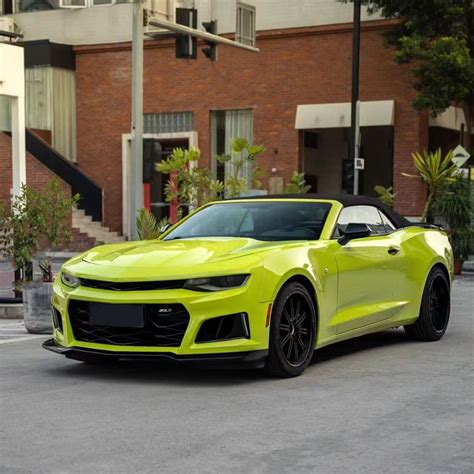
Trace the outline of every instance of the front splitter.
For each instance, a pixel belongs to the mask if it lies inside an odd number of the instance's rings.
[[[56,343],[54,339],[48,339],[42,344],[43,348],[52,352],[63,355],[68,358],[82,361],[119,360],[164,360],[189,363],[223,364],[225,365],[230,364],[249,365],[258,367],[263,366],[264,359],[268,356],[268,350],[211,354],[179,355],[168,352],[132,352],[108,351],[75,347],[65,347]]]

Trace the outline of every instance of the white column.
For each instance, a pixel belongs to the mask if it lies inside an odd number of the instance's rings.
[[[0,95],[5,95],[11,97],[11,119],[12,141],[12,193],[14,197],[20,195],[22,184],[26,183],[25,120],[25,84],[24,61],[24,51],[23,47],[8,44],[0,43]]]
[[[25,139],[25,109],[24,96],[12,97],[11,104],[12,132],[12,196],[13,198],[20,195],[22,185],[26,183],[26,162]]]

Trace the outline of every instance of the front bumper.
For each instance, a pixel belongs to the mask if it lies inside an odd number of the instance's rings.
[[[55,345],[62,354],[63,350],[100,351],[100,355],[109,354],[116,357],[145,357],[159,355],[165,358],[180,360],[187,357],[208,359],[212,356],[246,357],[248,353],[268,350],[269,332],[267,314],[270,303],[260,301],[261,286],[256,278],[252,279],[243,287],[212,293],[202,293],[183,289],[169,290],[134,291],[118,291],[104,290],[87,287],[68,288],[57,279],[53,288],[52,305],[61,321],[61,328],[55,327],[54,334]],[[126,345],[92,342],[76,339],[71,322],[69,311],[71,301],[78,302],[121,304],[167,305],[178,304],[184,306],[189,316],[189,322],[179,346],[139,345]],[[196,342],[200,329],[207,320],[237,313],[245,313],[248,317],[250,337],[221,340],[210,342]],[[52,350],[50,345],[47,349]]]
[[[71,359],[83,361],[128,359],[131,360],[165,360],[179,362],[204,362],[207,364],[223,364],[236,363],[241,365],[261,366],[268,354],[268,350],[214,354],[178,355],[171,352],[126,352],[91,349],[76,347],[69,348],[57,344],[54,339],[48,339],[42,345],[43,348]]]

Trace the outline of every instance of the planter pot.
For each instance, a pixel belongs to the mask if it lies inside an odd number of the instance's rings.
[[[53,283],[38,282],[29,284],[23,287],[23,297],[24,319],[25,327],[29,333],[36,334],[52,334],[53,330],[51,311],[51,300]]]
[[[454,261],[454,274],[457,275],[461,275],[463,266],[463,260],[459,258],[455,258]]]

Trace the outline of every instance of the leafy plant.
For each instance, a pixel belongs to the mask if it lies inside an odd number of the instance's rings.
[[[451,232],[450,238],[453,249],[454,258],[464,260],[462,261],[468,260],[473,250],[472,241],[474,237],[474,233],[472,229],[467,227],[465,228],[459,229],[452,233]]]
[[[472,93],[474,86],[474,50],[473,31],[474,3],[470,0],[459,0],[455,1],[441,0],[420,1],[408,0],[362,0],[363,4],[367,5],[370,13],[379,12],[383,17],[398,19],[397,23],[383,33],[388,45],[396,47],[395,60],[399,63],[413,63],[412,72],[414,76],[414,87],[417,92],[413,106],[418,109],[429,109],[434,116],[442,112],[455,102],[467,104],[467,111],[474,100]],[[468,122],[467,131],[472,127]]]
[[[150,240],[157,239],[164,231],[165,227],[171,224],[170,220],[166,217],[158,221],[154,215],[147,209],[140,209],[137,216],[136,224],[138,239],[141,240]]]
[[[52,245],[60,244],[70,238],[70,229],[68,221],[68,217],[72,207],[76,205],[79,200],[79,194],[71,197],[66,196],[58,179],[52,179],[41,192],[31,187],[23,185],[19,196],[15,197],[10,207],[2,205],[0,209],[0,250],[3,256],[13,262],[16,269],[20,272],[22,280],[26,280],[33,256],[38,250],[43,238]],[[42,264],[45,281],[49,281],[51,277],[50,263],[43,260]]]
[[[470,195],[470,182],[460,173],[459,173],[448,187],[446,191],[437,198],[435,205],[435,212],[447,222],[450,232],[450,240],[452,245],[455,258],[467,259],[472,251],[472,240],[474,236],[471,226],[472,210],[472,205]]]
[[[299,173],[295,170],[283,192],[286,194],[302,194],[307,193],[311,186],[306,184],[304,177],[304,173]]]
[[[374,188],[375,191],[378,195],[378,197],[382,202],[390,207],[393,207],[394,199],[396,193],[393,192],[393,187],[391,186],[387,188],[383,186],[377,184]]]
[[[416,153],[412,154],[414,164],[418,172],[418,175],[413,175],[402,173],[402,175],[413,178],[420,178],[427,185],[427,198],[423,213],[422,219],[424,222],[433,223],[434,217],[434,211],[435,201],[438,196],[446,190],[447,186],[455,179],[454,176],[458,172],[458,168],[452,161],[453,154],[451,150],[443,159],[441,149],[436,150],[438,151],[430,152]]]
[[[470,183],[460,172],[449,185],[444,193],[442,193],[436,201],[434,206],[436,214],[444,218],[451,229],[461,228],[470,226],[472,208],[470,194]]]
[[[238,197],[244,192],[248,190],[248,181],[244,175],[246,169],[250,168],[250,175],[253,176],[253,183],[261,186],[258,175],[259,173],[256,163],[256,158],[265,151],[264,145],[253,145],[249,144],[248,140],[244,138],[234,138],[231,143],[231,153],[214,156],[216,160],[229,166],[231,171],[225,180],[225,193],[226,197]]]
[[[213,180],[210,171],[206,168],[197,166],[197,163],[201,156],[201,151],[194,147],[189,149],[176,148],[167,159],[157,164],[156,169],[160,172],[171,175],[165,187],[165,193],[167,202],[171,202],[176,201],[179,206],[179,214],[181,214],[183,205],[193,209],[213,200],[219,199],[223,192],[224,187],[223,183],[218,180]]]

